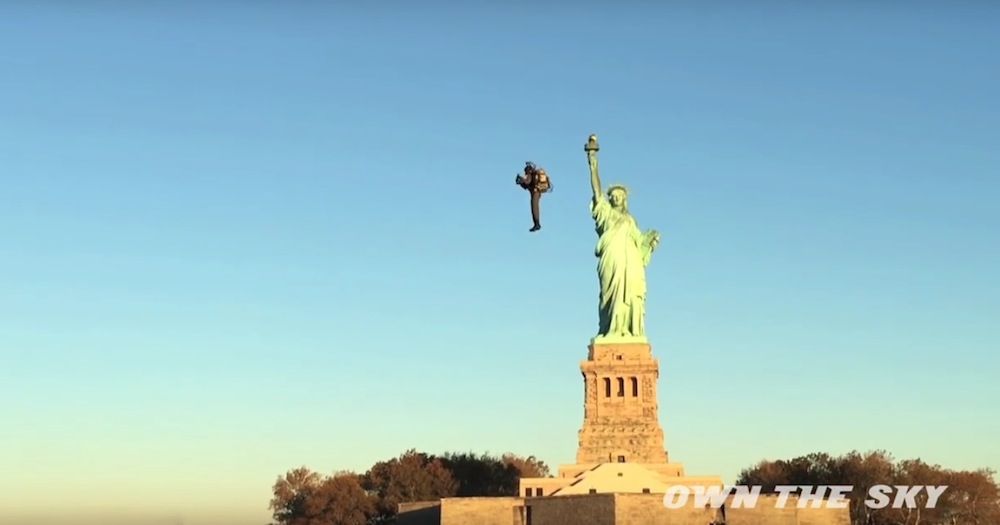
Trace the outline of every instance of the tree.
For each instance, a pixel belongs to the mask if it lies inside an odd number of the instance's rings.
[[[885,451],[875,451],[862,454],[855,451],[838,457],[817,453],[786,460],[762,461],[740,473],[737,485],[761,485],[763,491],[773,491],[776,485],[852,485],[854,490],[849,494],[852,523],[856,525],[945,525],[970,524],[983,525],[1000,523],[1000,492],[991,470],[953,471],[915,459],[896,461]],[[925,490],[916,496],[917,508],[895,508],[871,509],[865,504],[870,486],[879,485],[921,485],[948,486],[934,508],[926,508],[927,495]]]
[[[522,457],[511,453],[507,453],[502,456],[501,461],[516,470],[520,478],[532,478],[551,477],[550,470],[546,464],[534,456]]]
[[[950,511],[948,524],[966,524],[983,525],[1000,523],[1000,489],[994,480],[995,472],[987,469],[982,469],[975,471],[969,471],[951,472],[948,478],[949,488],[942,497]]]
[[[445,467],[439,458],[411,449],[396,458],[376,463],[364,476],[362,484],[369,494],[377,498],[375,522],[382,523],[390,520],[397,514],[399,503],[434,500],[455,495],[457,486],[450,471]]]
[[[372,499],[364,490],[357,475],[349,472],[341,472],[325,478],[303,466],[288,472],[283,478],[279,477],[273,488],[273,498],[270,505],[275,522],[282,525],[366,525],[374,513],[375,505]]]
[[[305,515],[305,510],[308,501],[321,482],[321,476],[303,466],[289,471],[283,477],[279,477],[273,487],[273,496],[269,507],[273,512],[274,520],[280,524],[292,524]]]
[[[291,470],[275,482],[270,506],[276,525],[379,525],[394,522],[400,503],[433,500],[455,496],[517,496],[520,477],[549,477],[549,466],[533,456],[524,457],[509,453],[499,457],[469,453],[448,453],[439,457],[411,449],[392,459],[376,462],[362,477],[346,471],[325,477],[304,467]]]
[[[517,496],[521,477],[549,477],[549,467],[533,456],[523,457],[508,452],[499,458],[486,453],[479,455],[471,452],[463,453],[449,452],[442,456],[443,463],[451,472],[457,484],[457,496],[470,497]]]
[[[457,496],[464,497],[516,496],[518,480],[515,467],[509,467],[498,459],[487,454],[477,455],[473,453],[453,453],[445,453],[443,458],[444,465],[452,472],[457,484]]]
[[[894,460],[889,453],[881,450],[868,452],[864,454],[854,451],[840,457],[839,473],[838,480],[850,480],[850,483],[843,481],[836,484],[851,484],[853,488],[849,498],[851,503],[850,511],[853,523],[877,523],[875,515],[886,509],[872,509],[862,503],[869,497],[867,492],[870,487],[895,478],[895,472]]]

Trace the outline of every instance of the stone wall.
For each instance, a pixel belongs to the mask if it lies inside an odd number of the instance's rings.
[[[719,512],[715,509],[708,509],[695,507],[692,500],[687,506],[677,509],[670,509],[664,506],[662,494],[615,494],[615,515],[617,524],[640,525],[706,525],[716,518]],[[731,525],[740,525],[734,521]]]
[[[560,496],[530,499],[525,502],[531,507],[531,524],[539,525],[615,525],[615,494],[610,494]]]
[[[849,509],[819,508],[797,508],[797,499],[793,497],[789,498],[784,508],[777,508],[775,496],[761,496],[755,508],[733,508],[730,500],[724,508],[726,525],[850,525]],[[667,509],[663,504],[663,496],[654,494],[615,494],[615,516],[618,524],[637,525],[704,525],[722,516],[718,510],[709,508],[695,508],[693,500],[685,507],[678,509]]]
[[[400,503],[397,516],[397,525],[439,525],[441,521],[441,508],[440,501],[426,501],[422,502],[418,502]]]
[[[815,508],[797,508],[798,500],[795,496],[789,497],[783,508],[776,507],[777,496],[761,495],[755,508],[734,508],[728,501],[726,511],[727,525],[850,525],[849,509]]]
[[[762,497],[754,508],[725,508],[726,525],[799,525],[797,510],[792,500],[785,508],[775,508],[773,500],[766,500]]]
[[[817,509],[808,508],[804,509],[797,509],[798,525],[851,525],[850,513],[849,508],[840,509],[822,508]]]
[[[469,497],[467,498],[446,498],[441,500],[440,525],[523,525],[520,518],[522,512],[521,508],[524,504],[524,499],[515,497]]]
[[[447,498],[437,502],[423,502],[400,504],[398,525],[526,525],[529,514],[531,525],[704,525],[722,516],[717,509],[696,507],[692,499],[684,508],[670,509],[663,506],[663,494],[646,494],[605,493],[533,498],[503,497]],[[728,500],[725,511],[725,525],[850,525],[849,509],[809,508],[797,508],[797,498],[789,498],[784,508],[777,508],[775,496],[762,495],[754,508],[734,508]]]

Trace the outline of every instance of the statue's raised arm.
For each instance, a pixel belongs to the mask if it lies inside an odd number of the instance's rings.
[[[596,135],[592,134],[588,137],[588,141],[584,148],[587,153],[588,163],[590,169],[592,190],[595,201],[599,199],[602,195],[601,183],[599,177],[597,153],[599,148]]]

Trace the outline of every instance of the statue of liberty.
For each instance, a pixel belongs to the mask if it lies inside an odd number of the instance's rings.
[[[645,268],[660,240],[659,233],[653,230],[642,233],[627,207],[628,190],[623,185],[612,185],[607,190],[607,197],[602,191],[598,169],[597,152],[599,148],[596,135],[591,135],[585,147],[589,164],[593,194],[591,209],[598,238],[595,254],[598,259],[597,267],[600,284],[599,316],[600,320],[598,336],[594,340],[645,341],[645,328],[644,324],[646,289]]]

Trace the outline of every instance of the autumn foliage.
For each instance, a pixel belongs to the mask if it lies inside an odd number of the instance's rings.
[[[304,467],[291,470],[275,482],[270,506],[276,525],[380,525],[394,523],[399,503],[435,500],[445,497],[516,496],[520,477],[550,477],[549,467],[535,458],[506,454],[498,457],[470,452],[435,455],[409,450],[397,457],[375,463],[363,474],[344,472],[323,476]],[[764,492],[773,491],[777,485],[852,485],[854,490],[850,495],[852,525],[1000,525],[1000,491],[991,470],[957,471],[928,464],[918,459],[897,461],[884,451],[864,453],[853,452],[840,456],[816,453],[787,460],[763,461],[742,471],[736,485],[761,485]],[[869,488],[875,485],[944,485],[948,487],[934,508],[870,508],[864,504]]]
[[[515,496],[518,491],[518,482],[521,477],[544,477],[549,475],[549,467],[532,456],[526,457],[508,454],[498,457],[468,453],[448,453],[438,456],[410,450],[395,458],[377,462],[364,475],[342,472],[325,477],[304,467],[291,470],[275,482],[270,507],[277,525],[374,525],[392,523],[400,503],[432,500],[455,496]]]
[[[760,485],[765,492],[774,490],[777,485],[851,485],[854,489],[849,496],[852,525],[1000,525],[1000,492],[991,470],[957,471],[926,463],[918,459],[895,461],[888,452],[880,451],[861,453],[854,451],[841,456],[833,456],[823,453],[815,453],[787,460],[763,461],[743,471],[737,481],[737,485]],[[918,508],[890,508],[874,509],[864,504],[870,487],[875,485],[931,485],[948,487],[933,509],[925,506],[926,495],[917,496]]]

